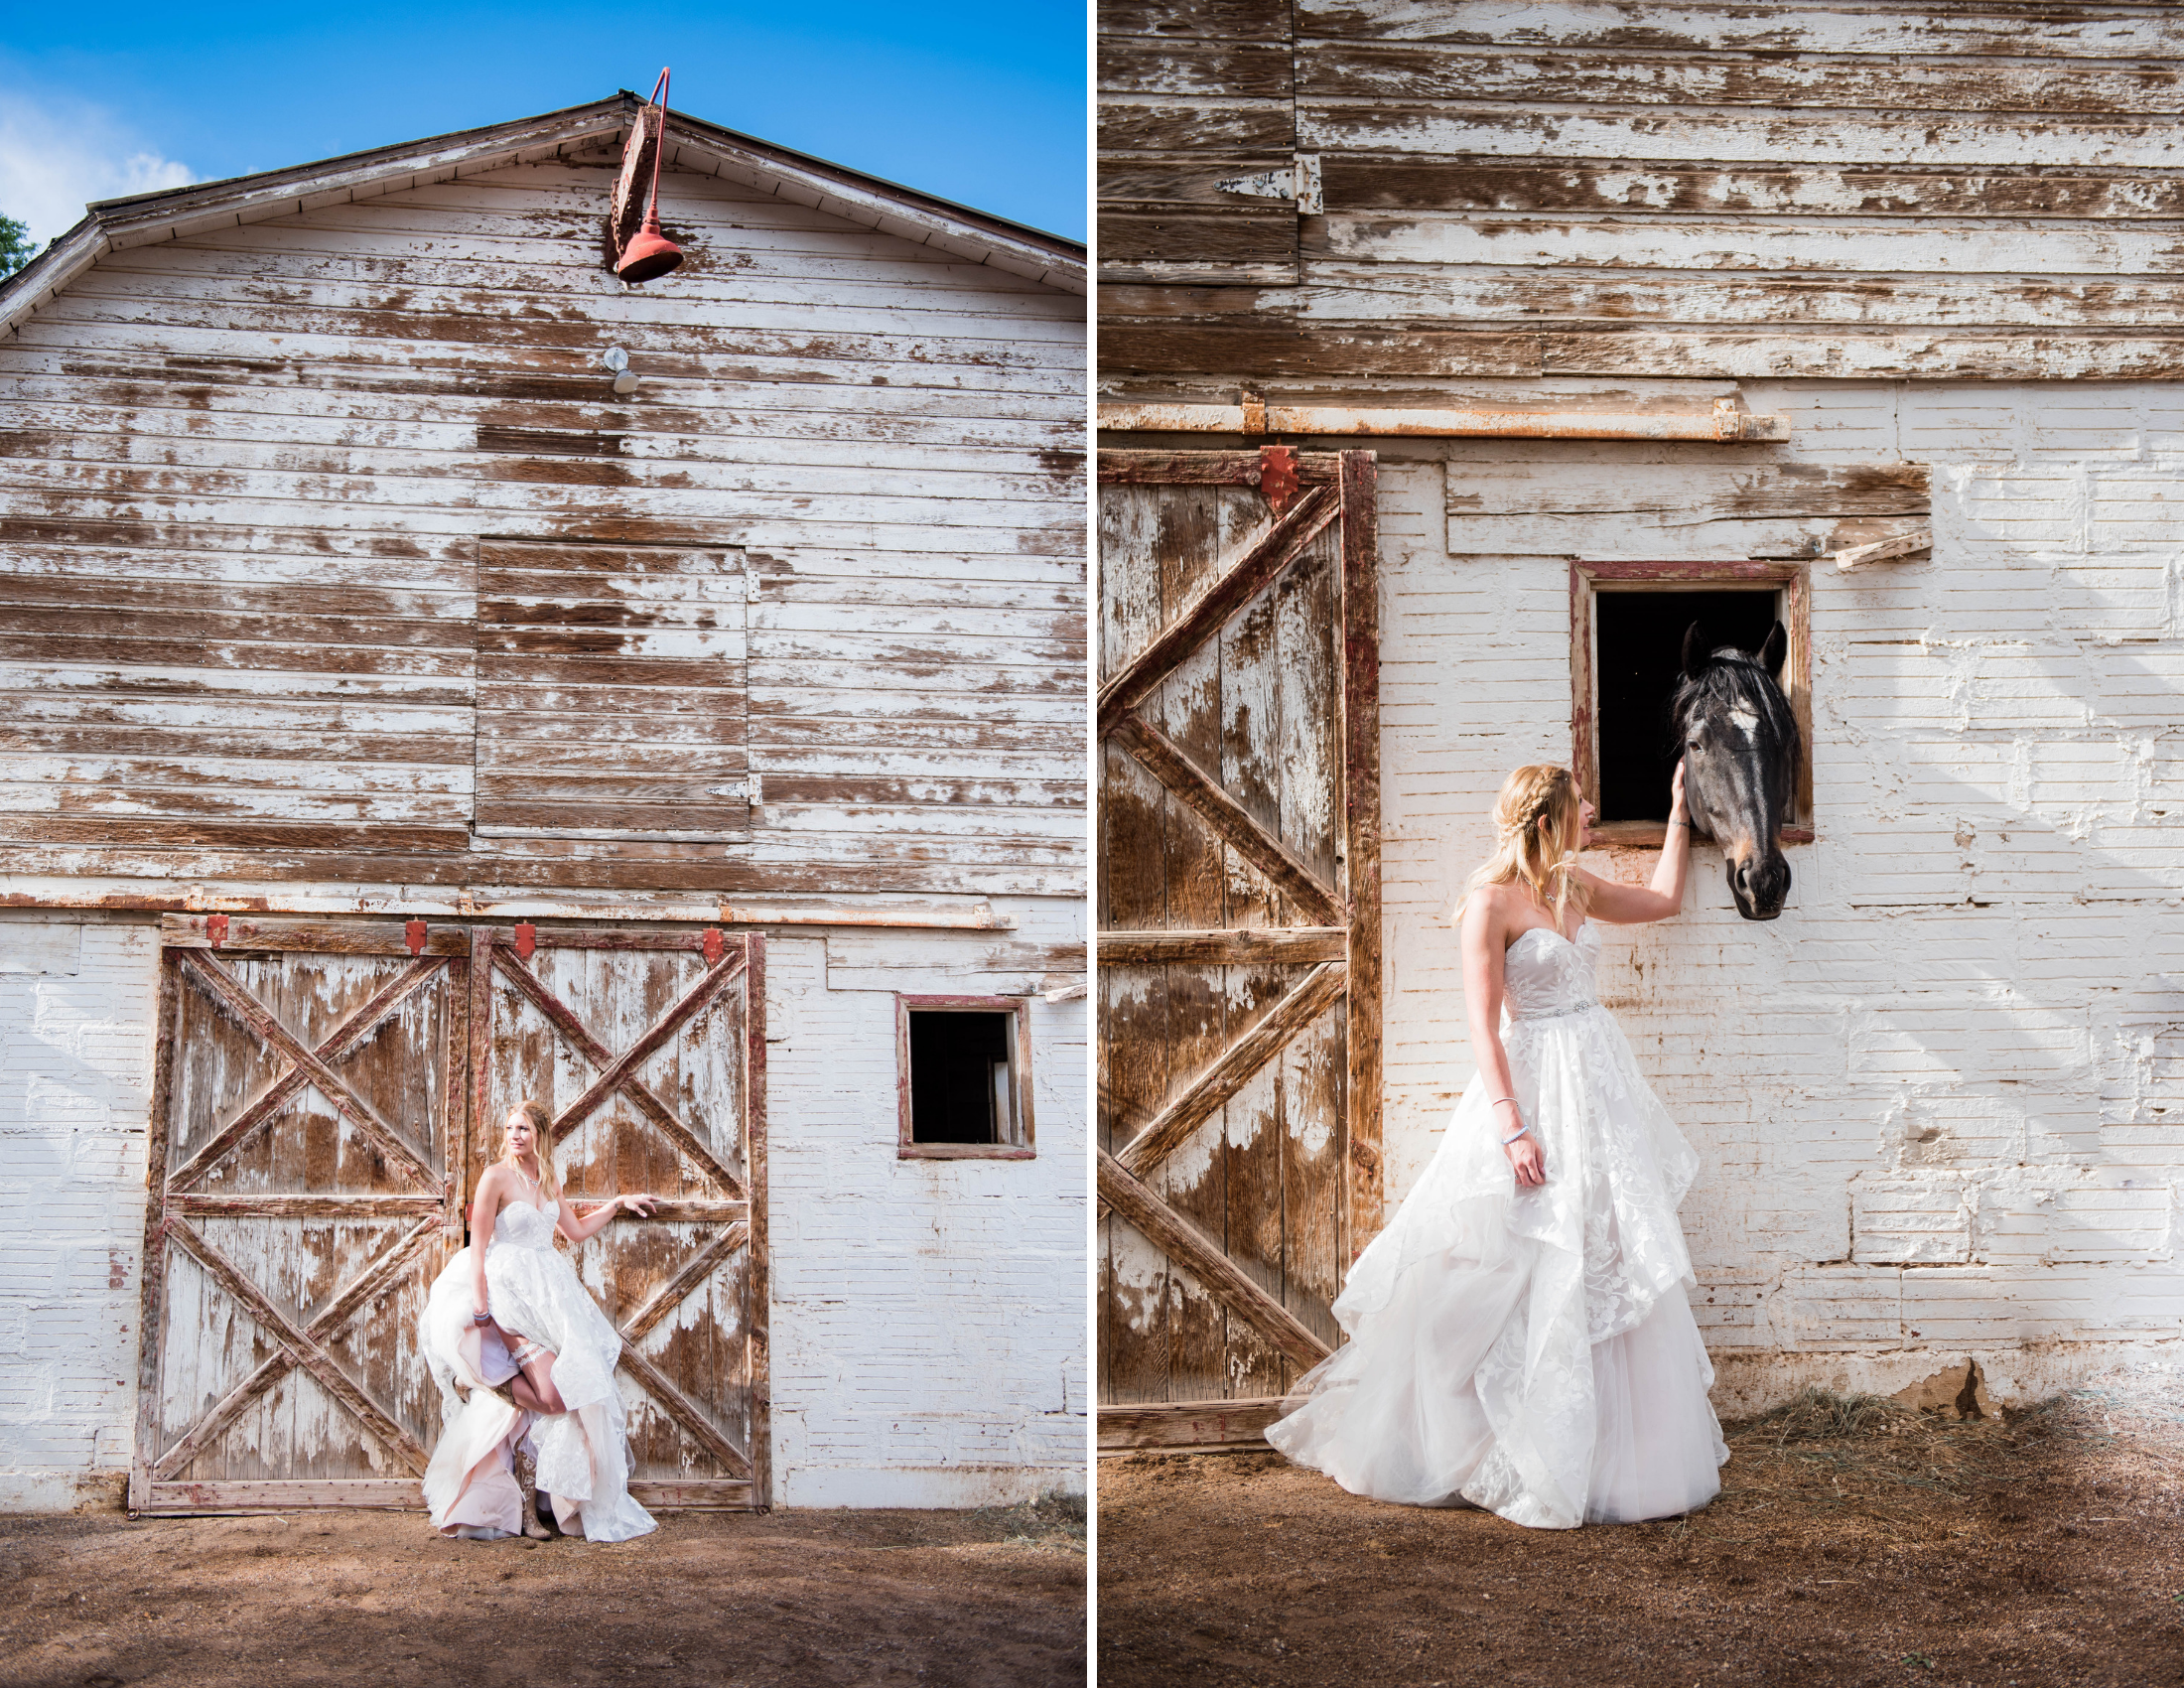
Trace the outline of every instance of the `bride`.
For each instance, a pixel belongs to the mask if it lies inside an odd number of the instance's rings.
[[[1461,964],[1477,1068],[1431,1163],[1388,1228],[1360,1255],[1332,1311],[1352,1339],[1299,1380],[1267,1441],[1357,1494],[1412,1504],[1475,1503],[1522,1525],[1557,1528],[1684,1514],[1712,1499],[1727,1453],[1707,1396],[1713,1375],[1685,1295],[1693,1275],[1676,1211],[1697,1171],[1697,1158],[1643,1078],[1620,1031],[1596,998],[1597,920],[1632,924],[1671,917],[1682,906],[1690,833],[1679,764],[1667,838],[1649,889],[1605,881],[1575,865],[1592,815],[1567,769],[1539,764],[1512,773],[1497,798],[1498,850],[1470,881],[1462,909]]]
[[[549,1161],[538,1152],[549,1115],[540,1103],[527,1099],[506,1115],[502,1157],[481,1177],[471,1213],[471,1243],[445,1267],[431,1288],[421,1322],[422,1346],[444,1399],[444,1428],[423,1482],[433,1524],[446,1534],[492,1540],[517,1531],[544,1538],[534,1502],[539,1490],[551,1495],[558,1525],[594,1541],[621,1541],[654,1529],[654,1520],[625,1488],[632,1466],[624,1407],[614,1378],[622,1341],[554,1245],[555,1232],[581,1244],[622,1210],[645,1215],[655,1203],[651,1196],[619,1196],[580,1216],[561,1195]]]

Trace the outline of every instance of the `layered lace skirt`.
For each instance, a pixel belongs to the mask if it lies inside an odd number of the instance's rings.
[[[541,1343],[554,1353],[551,1378],[569,1411],[550,1415],[521,1413],[481,1385],[504,1383],[515,1371],[498,1342],[473,1324],[475,1273],[471,1248],[462,1249],[434,1281],[420,1325],[427,1361],[442,1390],[444,1427],[425,1478],[426,1497],[437,1528],[480,1527],[493,1532],[518,1528],[520,1497],[506,1473],[515,1450],[535,1451],[537,1488],[552,1496],[556,1519],[563,1529],[595,1541],[622,1541],[657,1527],[625,1485],[635,1467],[627,1439],[625,1408],[614,1377],[622,1341],[551,1241],[527,1246],[510,1234],[539,1228],[516,1215],[534,1210],[513,1205],[503,1209],[485,1262],[490,1309],[497,1327]]]
[[[1503,1133],[1482,1078],[1473,1077],[1428,1170],[1390,1225],[1361,1255],[1332,1311],[1351,1339],[1298,1382],[1267,1440],[1297,1463],[1323,1471],[1351,1492],[1411,1504],[1473,1503],[1535,1528],[1655,1518],[1688,1512],[1713,1498],[1726,1452],[1708,1397],[1713,1375],[1685,1294],[1693,1276],[1676,1209],[1696,1174],[1698,1160],[1646,1083],[1613,1018],[1597,1006],[1512,1023],[1504,1039],[1518,1102],[1545,1156],[1547,1184],[1519,1189],[1498,1140]]]

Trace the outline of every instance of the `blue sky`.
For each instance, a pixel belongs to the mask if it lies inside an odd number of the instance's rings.
[[[119,3],[72,7],[0,0],[0,209],[48,240],[74,220],[86,201],[263,170],[515,118],[603,97],[623,86],[647,93],[662,64],[673,66],[672,104],[702,118],[1076,239],[1086,236],[1085,12],[1081,3],[880,5],[841,0],[789,9],[751,4],[431,5],[226,4],[182,9]]]

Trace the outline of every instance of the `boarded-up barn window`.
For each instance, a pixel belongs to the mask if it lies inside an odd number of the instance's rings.
[[[1799,562],[1580,561],[1571,567],[1572,748],[1575,768],[1600,816],[1593,835],[1602,842],[1657,848],[1663,839],[1677,749],[1669,735],[1668,700],[1678,677],[1683,633],[1695,621],[1703,624],[1709,644],[1756,648],[1778,619],[1786,630],[1790,645],[1781,678],[1797,721],[1802,751],[1787,842],[1812,839],[1809,574]]]
[[[484,838],[733,844],[749,840],[751,799],[746,733],[747,575],[741,550],[484,541],[478,556],[476,834]]]
[[[1033,1148],[1029,1076],[1029,1037],[1024,1002],[1015,998],[901,995],[897,999],[898,1043],[899,1158],[1032,1158]]]

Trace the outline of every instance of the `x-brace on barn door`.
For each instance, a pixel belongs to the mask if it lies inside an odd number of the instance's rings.
[[[1346,1266],[1379,1224],[1380,950],[1375,460],[1372,453],[1300,454],[1279,445],[1257,452],[1100,454],[1101,633],[1099,868],[1101,1309],[1098,1335],[1101,1446],[1224,1446],[1255,1441],[1284,1391],[1338,1338],[1329,1309]]]
[[[463,1242],[466,1205],[514,1101],[534,1096],[549,1108],[554,1162],[576,1202],[642,1189],[665,1198],[651,1219],[617,1218],[573,1257],[581,1278],[623,1335],[637,1497],[656,1504],[761,1507],[768,1498],[762,938],[752,933],[512,930],[430,923],[254,919],[213,914],[165,921],[150,1151],[138,1430],[131,1481],[132,1510],[182,1512],[343,1504],[415,1506],[441,1407],[415,1337],[428,1285]]]

